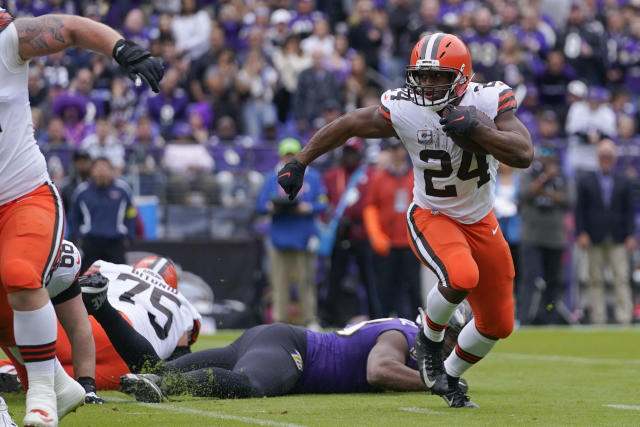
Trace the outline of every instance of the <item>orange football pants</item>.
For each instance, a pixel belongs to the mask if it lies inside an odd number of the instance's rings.
[[[407,214],[408,234],[412,249],[420,261],[434,272],[443,286],[470,292],[467,299],[472,308],[477,329],[484,334],[496,338],[505,338],[512,332],[514,321],[513,280],[515,275],[513,263],[508,245],[502,234],[493,211],[475,224],[462,224],[440,213],[434,214],[413,204]]]
[[[64,212],[60,196],[52,183],[46,183],[33,191],[0,207],[0,345],[10,346],[15,345],[13,333],[13,313],[8,303],[6,294],[20,290],[41,288],[48,279],[51,271],[57,261],[61,244],[64,234]]]

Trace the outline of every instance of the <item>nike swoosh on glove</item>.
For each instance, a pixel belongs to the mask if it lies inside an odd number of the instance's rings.
[[[443,131],[449,135],[453,134],[463,136],[469,136],[478,125],[479,123],[475,106],[469,106],[462,110],[448,104],[442,111],[442,117],[439,124],[443,125]]]
[[[277,174],[278,182],[279,184],[288,195],[290,200],[294,199],[302,187],[303,183],[306,166],[301,163],[294,158],[286,164],[283,167]]]

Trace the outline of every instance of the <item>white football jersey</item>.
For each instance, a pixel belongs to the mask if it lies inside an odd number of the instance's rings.
[[[414,104],[404,88],[387,90],[381,97],[381,110],[385,116],[390,116],[391,123],[410,155],[414,168],[414,180],[413,201],[422,208],[439,212],[465,224],[475,223],[487,215],[493,207],[495,182],[498,162],[492,155],[478,155],[464,151],[445,134],[439,122],[440,116],[429,108]],[[510,87],[500,81],[486,84],[470,83],[460,102],[461,106],[474,106],[493,119],[500,113],[516,108],[516,100]]]
[[[18,35],[14,23],[9,23],[0,33],[0,206],[34,190],[49,180],[45,159],[36,144],[28,95],[28,61],[23,61],[18,55]]]
[[[165,359],[171,355],[185,332],[192,333],[196,322],[200,323],[201,316],[192,304],[177,290],[172,288],[163,281],[161,277],[146,269],[134,269],[129,265],[114,264],[103,261],[97,261],[91,266],[89,271],[98,271],[109,280],[108,299],[113,307],[127,316],[131,322],[135,330],[148,339],[161,359]]]

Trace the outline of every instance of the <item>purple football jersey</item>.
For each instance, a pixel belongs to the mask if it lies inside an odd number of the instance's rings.
[[[303,393],[342,393],[376,391],[366,381],[366,366],[369,353],[374,346],[379,335],[390,330],[398,330],[404,334],[408,342],[408,350],[406,365],[417,370],[417,366],[413,344],[415,336],[419,330],[418,326],[412,321],[398,318],[374,319],[373,320],[350,325],[339,331],[328,333],[319,333],[307,331],[307,345],[303,376],[296,388],[296,392]]]

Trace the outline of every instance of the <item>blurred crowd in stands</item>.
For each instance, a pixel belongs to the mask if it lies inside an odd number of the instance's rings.
[[[37,140],[46,156],[51,175],[64,189],[67,204],[76,185],[89,176],[86,159],[107,158],[117,174],[131,183],[135,196],[156,196],[169,220],[169,208],[212,206],[252,213],[266,174],[273,172],[279,160],[278,141],[293,136],[304,144],[317,129],[353,108],[377,104],[383,90],[404,85],[404,70],[414,43],[425,33],[441,31],[458,34],[470,48],[476,82],[502,81],[513,87],[520,105],[518,115],[532,134],[537,160],[529,172],[501,169],[496,210],[513,251],[518,272],[531,294],[520,299],[538,306],[521,309],[523,324],[580,320],[580,308],[591,309],[569,284],[589,280],[581,259],[591,246],[582,238],[577,250],[568,251],[576,237],[573,208],[579,195],[578,184],[583,174],[601,171],[598,148],[604,139],[614,146],[614,169],[628,179],[634,217],[639,205],[640,137],[637,130],[640,87],[640,0],[296,0],[167,0],[139,1],[6,0],[5,7],[17,17],[47,13],[76,13],[107,23],[164,60],[166,71],[159,94],[154,94],[144,85],[136,87],[109,58],[76,49],[30,62],[29,91]],[[393,141],[365,140],[357,143],[362,163],[383,171],[392,163]],[[544,242],[536,238],[543,230],[527,228],[533,217],[519,215],[528,208],[558,212],[553,216],[555,235]],[[560,264],[542,272],[550,261],[523,272],[521,250],[530,260],[532,247]],[[344,157],[339,150],[320,158],[313,166],[322,172],[339,165]],[[362,213],[351,218],[347,235],[367,241]],[[377,234],[374,248],[379,256],[386,252]],[[247,227],[226,228],[228,235],[241,235]],[[522,180],[539,186],[532,189],[518,188]],[[339,199],[339,194],[331,201],[325,221]],[[328,193],[346,189],[344,180]],[[607,321],[600,307],[598,324]],[[619,322],[628,323],[630,316],[616,317]],[[558,308],[551,301],[561,301],[567,306]],[[635,264],[625,274],[631,277]]]

